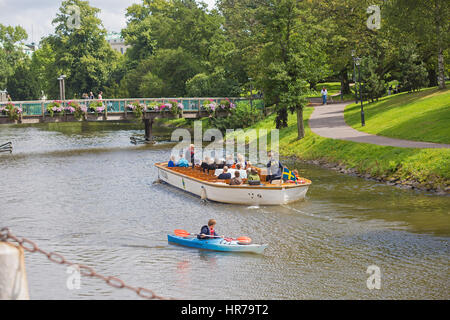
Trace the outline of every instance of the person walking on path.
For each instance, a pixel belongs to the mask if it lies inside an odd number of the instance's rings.
[[[327,97],[328,93],[326,88],[324,86],[321,92],[322,97],[323,101],[323,105],[326,105],[327,103]]]

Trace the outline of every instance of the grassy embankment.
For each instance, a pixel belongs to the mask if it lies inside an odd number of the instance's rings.
[[[358,130],[377,135],[409,140],[430,142],[450,144],[450,89],[440,90],[433,88],[414,93],[403,93],[393,96],[381,98],[378,102],[364,105],[366,121],[366,126],[362,128],[360,117],[360,106],[353,104],[346,107],[345,114],[345,119],[347,124]]]
[[[340,167],[342,172],[357,173],[368,178],[372,177],[384,181],[403,185],[410,188],[431,189],[443,192],[446,188],[449,193],[450,177],[450,149],[416,149],[389,147],[324,138],[312,133],[309,127],[308,120],[314,108],[307,107],[304,112],[305,138],[297,141],[296,115],[290,115],[287,128],[280,130],[280,152],[281,156],[294,157],[306,161],[317,160],[324,164],[332,164]],[[274,129],[274,114],[251,127],[257,129]],[[437,141],[445,141],[443,137],[449,126],[430,131]],[[404,117],[404,126],[408,127],[407,122],[414,121],[417,126],[416,117]],[[433,121],[435,113],[430,112],[431,119],[421,118],[422,123]]]

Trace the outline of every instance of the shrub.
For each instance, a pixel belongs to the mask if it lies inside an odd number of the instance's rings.
[[[246,128],[251,126],[264,118],[260,110],[256,109],[252,109],[248,102],[238,102],[235,108],[230,109],[230,113],[227,117],[217,118],[213,117],[209,118],[211,126],[216,128],[224,132],[228,129],[235,129]]]
[[[0,113],[6,115],[8,115],[9,119],[14,120],[18,120],[23,111],[22,110],[20,107],[16,107],[13,103],[9,102],[8,102],[5,107],[0,106]]]

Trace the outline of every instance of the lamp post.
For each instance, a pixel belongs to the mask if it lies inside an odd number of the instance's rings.
[[[60,99],[61,101],[65,101],[65,81],[66,75],[61,75],[58,79],[60,87]]]
[[[361,58],[357,57],[356,59],[355,57],[355,63],[358,68],[358,72],[359,76],[358,75],[359,81],[360,100],[361,104],[361,124],[364,128],[365,124],[365,118],[363,106],[362,88],[361,77]],[[356,83],[355,84],[356,86]]]
[[[354,69],[353,72],[353,81],[355,88],[355,103],[358,103],[357,87],[356,82],[356,51],[354,50],[352,50],[352,56]]]

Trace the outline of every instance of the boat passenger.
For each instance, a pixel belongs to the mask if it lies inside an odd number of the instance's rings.
[[[235,164],[234,160],[232,155],[228,155],[227,154],[226,159],[225,165],[230,168]]]
[[[168,163],[168,167],[171,168],[176,167],[177,165],[176,159],[174,155],[173,154],[170,158],[170,161]]]
[[[183,157],[185,156],[181,156],[181,157],[177,165],[177,167],[184,167],[188,168],[189,166],[189,162]]]
[[[223,169],[225,165],[225,161],[223,159],[219,159],[217,156],[215,159],[215,163],[216,169]]]
[[[207,171],[209,166],[210,158],[209,156],[206,156],[204,160],[202,161],[201,166],[203,172],[206,172]]]
[[[188,161],[192,164],[192,168],[194,169],[195,165],[195,145],[193,144],[191,144],[189,148],[186,152],[185,156]]]
[[[240,164],[241,168],[246,168],[247,164],[245,160],[245,157],[243,155],[239,154],[237,154],[236,168],[237,168],[237,164]]]
[[[209,162],[208,163],[208,173],[209,175],[210,171],[214,171],[214,173],[216,169],[216,165],[214,159],[210,158]]]
[[[249,185],[260,185],[260,178],[257,172],[256,168],[251,168],[250,172],[248,176],[248,181]]]
[[[223,169],[223,173],[221,173],[218,177],[218,179],[222,180],[226,180],[231,179],[231,173],[228,172],[228,168],[226,165]]]
[[[242,177],[241,179],[240,176],[240,171],[236,170],[235,173],[235,177],[231,179],[230,184],[231,186],[242,185],[243,183]]]
[[[274,180],[280,180],[282,176],[282,173],[283,167],[282,163],[274,159],[274,154],[271,152],[269,152],[269,162],[267,163],[268,173],[267,180],[268,182],[272,182]]]
[[[200,236],[199,234],[197,237],[199,239],[203,239],[205,240],[218,237],[219,238],[223,238],[223,236],[219,236],[215,230],[216,223],[217,223],[215,219],[209,219],[207,227],[206,225],[201,228]]]

